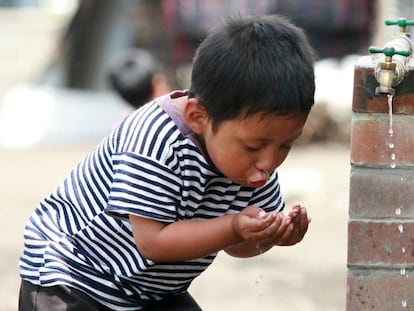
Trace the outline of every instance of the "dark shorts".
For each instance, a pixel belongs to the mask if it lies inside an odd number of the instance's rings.
[[[33,284],[27,281],[23,280],[21,284],[19,299],[19,311],[43,311],[47,310],[60,311],[106,311],[111,310],[90,298],[89,296],[80,291],[64,285],[60,285],[48,287],[44,287]],[[176,296],[167,298],[143,310],[148,311],[200,311],[202,310],[188,292]]]

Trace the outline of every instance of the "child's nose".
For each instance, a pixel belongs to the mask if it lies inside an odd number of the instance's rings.
[[[269,172],[272,172],[277,168],[278,164],[278,157],[272,152],[273,153],[268,153],[259,158],[257,162],[256,163],[256,168],[260,171],[264,173],[269,174]]]

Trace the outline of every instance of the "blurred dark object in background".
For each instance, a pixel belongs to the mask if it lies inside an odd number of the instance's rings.
[[[163,6],[163,17],[166,28],[173,38],[172,52],[174,56],[174,61],[179,64],[190,61],[190,58],[198,44],[210,27],[222,17],[230,14],[239,13],[243,15],[254,14],[268,14],[277,13],[287,16],[296,24],[304,29],[307,33],[320,58],[326,58],[331,57],[340,58],[346,55],[356,53],[367,47],[371,34],[371,28],[375,18],[375,9],[376,1],[370,0],[263,0],[243,0],[212,1],[194,0],[162,0]]]
[[[340,58],[346,55],[364,51],[370,43],[372,25],[375,19],[376,0],[260,0],[133,0],[81,0],[77,11],[59,45],[57,56],[43,76],[42,82],[73,88],[100,89],[108,88],[105,78],[106,65],[114,55],[125,49],[133,47],[145,48],[161,61],[173,87],[188,87],[177,81],[177,71],[179,67],[190,65],[195,49],[208,30],[222,17],[232,14],[267,14],[278,13],[286,16],[306,31],[320,59],[329,57]]]
[[[271,14],[277,12],[278,4],[279,0],[241,0],[210,1],[194,0],[187,1],[179,0],[161,0],[162,6],[163,25],[171,38],[172,44],[171,49],[173,66],[178,66],[182,64],[191,62],[191,58],[200,42],[211,28],[225,16],[236,14],[245,15],[258,15]]]
[[[126,114],[132,109],[119,95],[108,80],[108,73],[111,65],[123,51],[136,48],[145,49],[158,60],[171,89],[183,89],[189,87],[192,60],[195,50],[210,28],[225,16],[236,14],[249,15],[278,13],[286,16],[306,31],[320,59],[315,65],[318,76],[316,98],[319,107],[310,116],[313,120],[302,141],[343,140],[348,139],[349,111],[348,106],[351,102],[353,63],[343,61],[353,54],[364,54],[372,41],[374,26],[379,24],[376,15],[381,13],[379,0],[180,0],[54,0],[72,6],[69,21],[64,23],[57,40],[53,55],[45,57],[34,70],[27,85],[18,85],[5,92],[0,107],[0,146],[15,147],[58,144],[79,144],[97,142]],[[41,8],[45,1],[35,0],[0,0],[3,16],[12,16],[3,25],[19,25],[19,20],[13,20],[13,16],[20,16],[22,22],[27,14],[7,15],[8,10],[29,13]],[[40,57],[33,46],[43,44],[35,37],[28,41],[26,36],[13,41],[19,41],[19,53],[9,52],[13,57],[11,62],[23,68],[27,65],[21,60],[32,57],[36,63]],[[349,68],[350,78],[337,75],[334,79],[335,72],[344,73],[344,64]],[[30,111],[29,118],[22,118],[22,111]],[[35,33],[36,27],[23,33]],[[13,81],[7,75],[4,81]],[[4,31],[10,37],[9,31]]]
[[[346,55],[365,52],[373,34],[372,29],[375,19],[376,5],[377,1],[372,0],[285,0],[279,2],[279,12],[290,17],[297,25],[305,29],[313,45],[319,54],[319,58],[340,58]]]

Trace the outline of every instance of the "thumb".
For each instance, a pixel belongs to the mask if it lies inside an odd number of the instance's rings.
[[[266,213],[262,208],[255,206],[249,206],[243,210],[243,213],[248,216],[252,218],[257,218],[261,219],[265,218],[266,214]]]

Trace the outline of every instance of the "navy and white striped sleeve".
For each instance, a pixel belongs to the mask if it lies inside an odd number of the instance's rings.
[[[150,158],[130,152],[118,154],[113,156],[114,173],[112,186],[110,192],[108,204],[105,211],[114,216],[126,218],[131,214],[153,219],[164,222],[173,222],[177,220],[177,210],[181,189],[181,181],[169,168]]]

